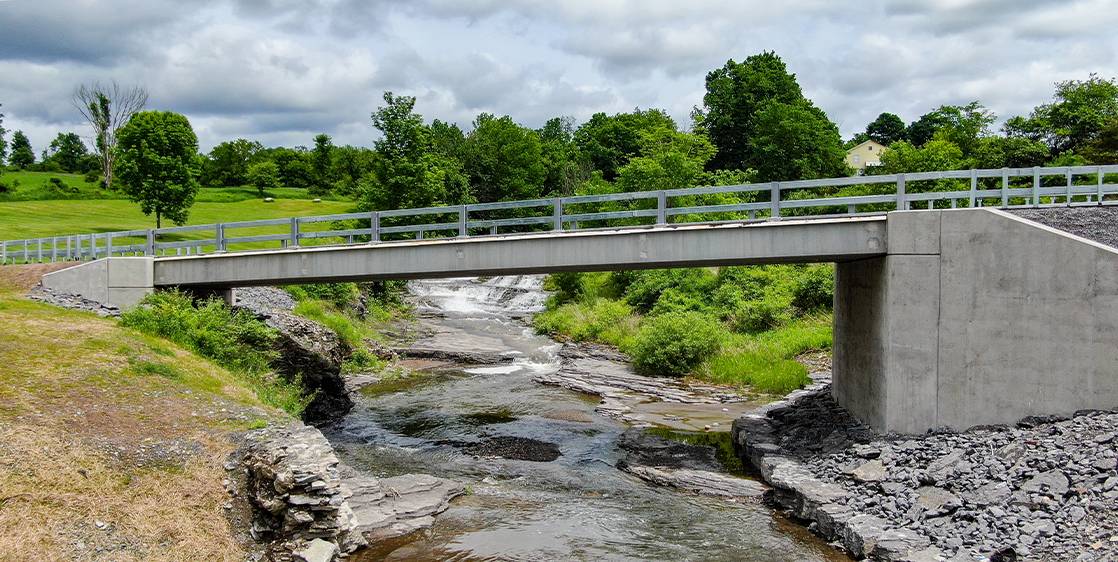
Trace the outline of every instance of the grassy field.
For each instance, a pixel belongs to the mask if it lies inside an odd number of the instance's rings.
[[[0,181],[11,183],[12,179],[21,179],[16,195],[42,192],[51,177],[58,177],[68,184],[82,181],[83,189],[68,199],[0,200],[0,240],[18,239],[81,233],[93,233],[150,228],[154,227],[154,217],[143,216],[137,204],[118,198],[96,198],[96,186],[85,184],[80,176],[34,172],[7,172],[0,176]],[[306,190],[281,188],[268,193],[277,200],[265,203],[253,188],[205,188],[200,191],[196,204],[192,207],[188,224],[200,224],[348,212],[354,205],[349,201],[327,200],[316,203],[306,197]],[[112,193],[112,197],[122,197],[117,193]]]
[[[280,411],[264,406],[254,392],[236,375],[168,341],[122,327],[117,321],[28,301],[20,295],[45,270],[45,266],[10,266],[0,269],[0,356],[0,379],[0,560],[244,560],[252,544],[235,532],[227,517],[247,519],[248,507],[235,498],[232,510],[222,508],[229,498],[222,486],[224,458],[233,450],[232,434],[273,421],[285,424],[290,418]]]

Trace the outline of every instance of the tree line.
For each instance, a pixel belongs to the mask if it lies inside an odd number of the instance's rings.
[[[883,113],[852,139],[843,140],[835,123],[806,96],[780,56],[766,51],[738,62],[733,60],[707,74],[702,104],[694,108],[687,128],[680,125],[665,111],[653,108],[613,114],[597,113],[581,125],[568,117],[554,117],[539,128],[524,127],[507,115],[479,114],[468,131],[452,123],[425,119],[415,110],[416,98],[387,92],[370,120],[380,135],[370,147],[336,145],[327,133],[314,136],[312,146],[272,147],[244,138],[222,142],[205,154],[197,153],[197,140],[187,118],[173,113],[141,111],[148,98],[143,89],[95,85],[78,88],[74,103],[96,133],[92,150],[73,132],[62,132],[37,157],[25,134],[16,130],[8,150],[0,114],[0,157],[11,168],[84,173],[140,202],[144,212],[181,223],[199,186],[253,186],[263,194],[278,187],[305,188],[312,195],[352,198],[360,209],[371,210],[712,185],[819,178],[854,174],[845,162],[846,149],[870,138],[887,146],[880,166],[866,170],[871,174],[983,167],[987,168],[1118,162],[1118,83],[1097,76],[1057,83],[1053,102],[1037,106],[1029,115],[1009,118],[1000,132],[990,130],[997,117],[979,102],[942,106],[907,124],[895,114]]]

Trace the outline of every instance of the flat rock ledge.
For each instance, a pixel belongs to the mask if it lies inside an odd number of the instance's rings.
[[[765,492],[766,486],[759,482],[725,473],[717,458],[713,447],[685,443],[649,434],[640,428],[632,428],[623,433],[617,444],[626,454],[616,465],[617,468],[653,484],[673,488],[695,494],[719,497],[732,501],[757,498]]]
[[[816,373],[813,384],[735,421],[731,432],[736,452],[772,487],[765,500],[806,523],[813,532],[847,550],[855,558],[888,561],[1097,561],[1118,559],[1118,412],[1086,411],[1069,418],[1028,418],[1013,426],[981,427],[962,433],[943,431],[921,436],[877,435],[859,423],[830,399],[829,375]]]
[[[592,344],[563,344],[558,354],[563,364],[555,373],[543,373],[533,377],[535,382],[601,397],[601,402],[596,410],[603,415],[641,425],[647,425],[639,420],[630,418],[631,406],[634,398],[686,404],[712,404],[746,402],[746,397],[721,387],[687,383],[668,377],[651,377],[638,374],[631,367],[628,357],[609,347]]]
[[[269,428],[248,433],[242,446],[226,464],[226,468],[242,472],[236,480],[243,481],[245,498],[253,509],[252,537],[266,545],[266,556],[276,561],[330,562],[375,542],[404,535],[432,525],[435,515],[447,509],[450,500],[464,492],[463,485],[445,479],[420,474],[381,479],[361,474],[340,463],[332,447],[317,428],[296,423],[284,428]]]

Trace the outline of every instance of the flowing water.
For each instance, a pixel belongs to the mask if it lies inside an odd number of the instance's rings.
[[[622,455],[615,443],[627,426],[595,413],[596,399],[531,381],[534,374],[558,370],[557,343],[533,333],[523,318],[541,308],[545,297],[539,277],[506,277],[483,280],[449,280],[414,282],[410,285],[424,330],[423,347],[513,356],[512,361],[493,366],[440,365],[395,384],[377,384],[364,390],[351,414],[326,432],[346,464],[380,477],[419,472],[456,479],[468,485],[469,494],[455,500],[430,529],[361,553],[357,560],[717,560],[736,561],[835,560],[844,559],[796,525],[779,518],[755,499],[736,502],[697,496],[650,485],[614,467]],[[469,444],[504,436],[529,438],[558,445],[561,455],[550,463],[482,457],[468,453]]]

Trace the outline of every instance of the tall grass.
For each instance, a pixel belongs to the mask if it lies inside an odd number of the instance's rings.
[[[170,340],[199,354],[226,368],[240,381],[253,390],[261,401],[298,416],[313,397],[304,395],[299,380],[282,380],[272,372],[270,365],[277,355],[273,345],[277,336],[276,332],[246,312],[232,310],[220,300],[212,299],[196,306],[189,296],[175,291],[166,291],[148,295],[139,306],[121,315],[122,324],[141,332]],[[171,371],[155,373],[168,377]],[[152,370],[150,365],[137,368]]]

